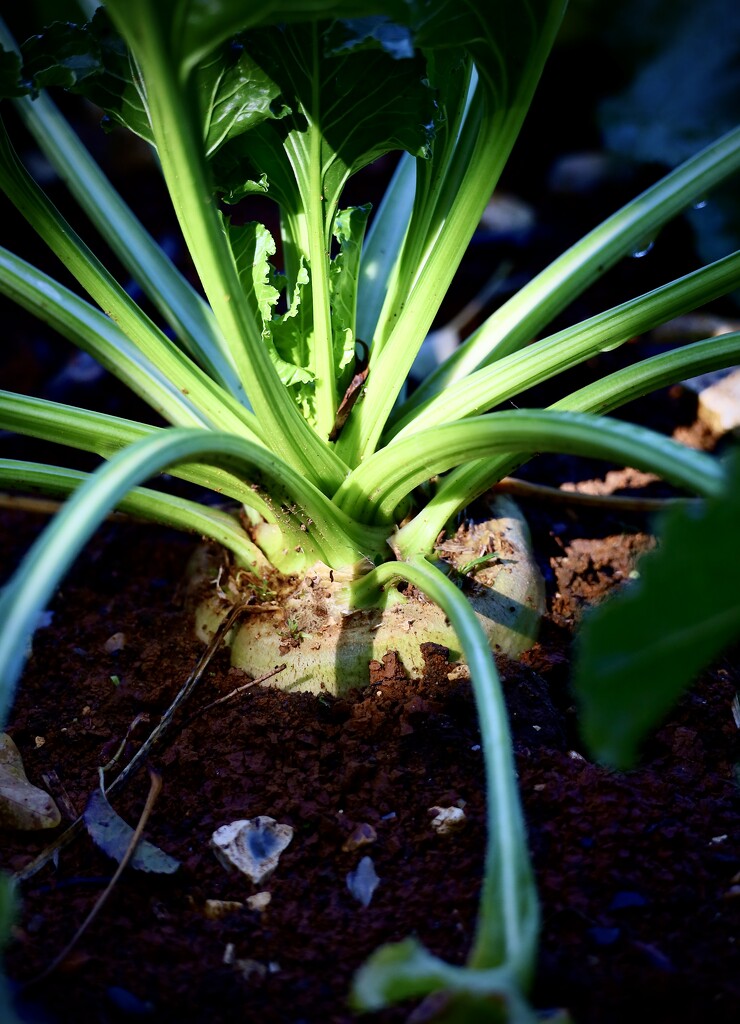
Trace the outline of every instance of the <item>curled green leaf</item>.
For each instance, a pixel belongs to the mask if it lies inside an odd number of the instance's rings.
[[[510,972],[504,967],[484,970],[450,965],[432,954],[415,939],[408,938],[403,941],[383,946],[376,950],[355,975],[350,1000],[353,1007],[359,1010],[379,1010],[409,999],[428,997],[434,998],[434,1019],[447,1024],[469,1024],[473,1021],[506,1021],[510,1024],[533,1024],[538,1019],[518,990]]]

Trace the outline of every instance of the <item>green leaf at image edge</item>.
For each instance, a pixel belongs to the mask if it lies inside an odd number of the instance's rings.
[[[17,911],[17,901],[13,881],[6,875],[0,873],[0,951],[6,946],[11,936],[11,930]],[[12,1009],[7,981],[0,964],[0,1019],[6,1024],[20,1024],[18,1018]]]
[[[23,43],[23,73],[36,90],[56,85],[83,95],[104,110],[107,117],[125,126],[150,143],[154,143],[145,96],[124,42],[113,27],[106,11],[100,7],[89,24],[82,26],[58,22]],[[203,135],[207,156],[212,157],[226,141],[268,119],[284,117],[289,109],[279,103],[279,88],[242,47],[225,45],[213,52],[196,69],[195,95],[202,106]]]
[[[640,578],[585,617],[576,645],[574,688],[580,704],[583,735],[592,753],[602,762],[624,769],[633,763],[640,741],[691,683],[699,671],[740,636],[740,545],[737,538],[740,521],[740,450],[735,450],[727,461],[728,480],[724,496],[709,499],[698,507],[678,507],[666,515],[659,530],[660,546],[639,563]]]
[[[9,940],[11,928],[16,915],[17,903],[14,884],[8,875],[0,873],[0,951],[4,948]]]
[[[106,11],[100,8],[89,23],[82,26],[70,23],[56,22],[40,33],[31,37],[21,47],[24,75],[32,84],[34,93],[54,85],[82,95],[102,109],[110,122],[115,121],[127,127],[148,142],[153,142],[145,100],[137,83],[126,46],[112,27]]]

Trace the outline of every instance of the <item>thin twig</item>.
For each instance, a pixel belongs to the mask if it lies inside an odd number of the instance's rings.
[[[150,716],[142,711],[130,722],[126,734],[122,740],[108,763],[102,767],[101,771],[105,774],[109,773],[118,763],[121,759],[131,736],[138,725],[143,722],[148,724],[150,720]]]
[[[55,769],[51,769],[47,772],[42,774],[42,778],[48,790],[55,798],[57,803],[62,809],[69,820],[74,821],[78,816],[78,812],[58,774]]]
[[[678,497],[656,498],[645,498],[617,495],[598,495],[561,489],[533,483],[506,476],[492,488],[493,492],[512,494],[518,497],[531,498],[561,504],[627,511],[658,512],[673,506],[696,502],[702,499]]]
[[[52,516],[57,514],[63,508],[64,502],[50,499],[0,492],[0,507],[12,511],[20,511],[33,514]],[[105,516],[106,521],[119,521],[123,519],[141,522],[151,522],[141,517],[136,517],[124,512],[112,511]]]
[[[158,724],[136,753],[120,773],[105,789],[105,795],[111,794],[118,790],[128,778],[145,760],[155,743],[159,741],[171,723],[175,712],[191,693],[201,678],[217,650],[237,620],[248,606],[246,601],[236,604],[231,608],[198,661],[195,668],[169,707],[163,714]],[[60,851],[68,846],[82,829],[84,819],[80,816],[52,843],[26,866],[14,874],[13,879],[18,882],[26,880],[38,872],[53,857]],[[111,763],[115,763],[118,754]]]
[[[134,854],[162,787],[162,777],[149,768],[150,787],[146,802],[129,844],[116,870],[105,889],[100,895],[87,916],[70,941],[45,970],[24,985],[24,989],[37,984],[54,972],[69,955],[87,929],[98,915]]]
[[[252,680],[233,690],[227,694],[202,707],[195,712],[189,721],[218,705],[222,704],[232,699],[244,691],[256,685],[259,685],[286,669],[286,663],[277,666],[272,670],[257,678]]]

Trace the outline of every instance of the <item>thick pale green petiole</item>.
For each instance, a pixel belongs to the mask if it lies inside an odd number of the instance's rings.
[[[694,272],[555,334],[473,373],[399,419],[385,439],[396,441],[426,428],[484,412],[511,397],[566,370],[603,351],[610,351],[632,338],[731,290],[740,278],[740,251]]]
[[[620,259],[627,256],[668,221],[740,169],[740,128],[736,128],[687,161],[619,210],[568,250],[489,317],[477,331],[417,389],[399,413],[403,417],[432,397],[479,368],[513,353],[539,335],[549,322],[592,283]]]
[[[724,475],[721,465],[708,455],[687,448],[650,430],[620,421],[578,413],[548,410],[518,410],[491,414],[436,428],[401,441],[382,453],[377,453],[351,474],[335,496],[334,501],[354,518],[366,517],[368,521],[391,522],[394,511],[403,498],[422,482],[457,465],[489,455],[509,453],[564,452],[615,461],[657,473],[679,485],[702,494],[717,494],[723,485]]]
[[[551,409],[598,414],[606,413],[655,390],[703,373],[735,365],[740,361],[740,333],[729,333],[701,341],[669,353],[662,353],[596,381],[554,404]],[[406,557],[418,552],[430,552],[436,538],[450,519],[524,461],[520,455],[510,452],[461,466],[442,480],[436,493],[414,519],[400,529],[394,538],[394,548]]]
[[[263,571],[269,564],[262,553],[247,536],[235,517],[217,509],[165,493],[135,486],[116,506],[116,510],[147,521],[161,524],[209,538],[232,552],[240,565]],[[90,474],[47,465],[0,459],[0,489],[28,492],[39,492],[45,495],[66,498],[90,478]]]

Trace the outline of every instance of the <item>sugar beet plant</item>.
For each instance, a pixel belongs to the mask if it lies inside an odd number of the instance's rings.
[[[491,316],[409,396],[405,382],[516,138],[562,16],[565,0],[310,0],[206,3],[193,0],[113,0],[85,26],[55,25],[17,50],[6,33],[0,73],[3,91],[88,216],[138,283],[156,312],[149,318],[65,221],[21,164],[3,130],[0,175],[4,192],[90,296],[81,298],[8,250],[0,253],[0,287],[132,387],[171,426],[162,428],[6,392],[0,393],[0,427],[96,452],[104,461],[93,474],[11,461],[0,463],[0,485],[71,496],[7,584],[0,600],[0,715],[5,718],[39,612],[104,514],[113,507],[204,535],[223,544],[252,581],[273,569],[295,575],[316,567],[342,581],[348,609],[384,602],[404,580],[444,609],[468,664],[478,706],[486,768],[489,839],[477,932],[466,967],[447,966],[411,940],[380,950],[357,978],[355,1002],[369,1008],[443,989],[452,1014],[477,1009],[520,1021],[533,1019],[524,998],[536,957],[537,909],[503,704],[488,642],[466,596],[435,558],[435,540],[453,517],[534,452],[561,451],[601,457],[655,471],[699,496],[722,497],[726,473],[719,461],[604,414],[655,387],[740,360],[740,337],[730,334],[660,355],[562,398],[552,408],[489,412],[533,385],[738,286],[739,252],[556,334],[546,335],[547,324],[597,277],[740,166],[740,130],[728,134],[665,177],[570,249]],[[111,187],[46,94],[53,85],[84,95],[153,146],[205,298],[185,281]],[[380,208],[342,206],[342,190],[351,176],[390,150],[401,158]],[[240,503],[249,519],[140,485],[165,470]],[[227,207],[257,193],[277,205],[280,239],[258,223],[236,224]]]

